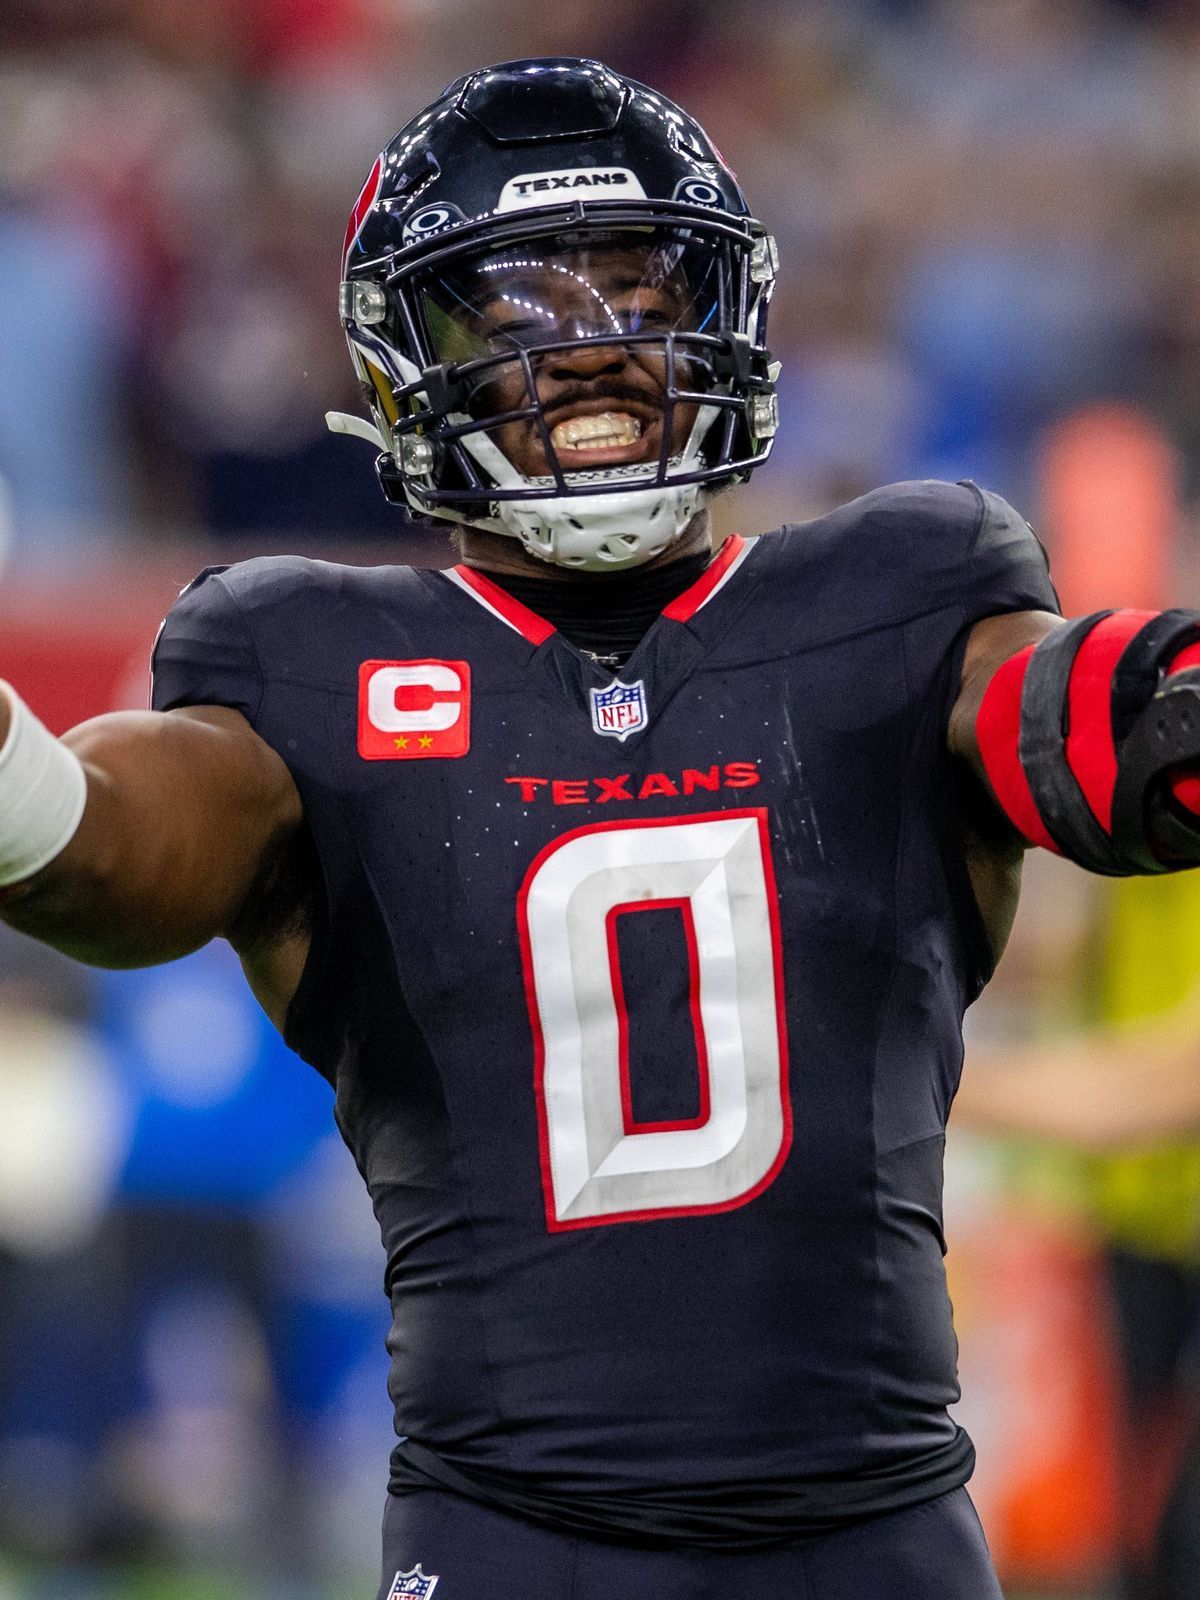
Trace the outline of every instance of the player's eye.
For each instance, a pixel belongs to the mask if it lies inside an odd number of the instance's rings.
[[[634,306],[624,312],[622,319],[630,332],[666,330],[675,326],[676,318],[664,307],[650,307],[644,308]]]
[[[686,302],[666,289],[642,286],[625,296],[618,302],[617,311],[622,327],[632,333],[659,333],[691,327],[692,317]]]
[[[544,342],[553,335],[553,330],[545,321],[534,318],[520,320],[516,319],[498,324],[493,331],[489,341],[493,349],[500,350],[515,345],[528,347]]]

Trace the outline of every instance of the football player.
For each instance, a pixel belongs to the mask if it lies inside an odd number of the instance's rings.
[[[1013,914],[1021,849],[1036,842],[1101,873],[1150,873],[1200,860],[1200,830],[1181,771],[1200,759],[1191,613],[1105,615],[1063,624],[1039,544],[1009,505],[969,483],[893,485],[808,524],[712,549],[706,501],[766,459],[778,418],[765,327],[778,253],[706,133],[674,103],[593,61],[544,58],[471,73],[408,124],[376,162],[346,230],[340,306],[368,415],[331,422],[374,443],[387,496],[455,526],[460,563],[448,572],[266,558],[203,573],[168,615],[155,652],[154,712],[103,717],[56,741],[10,689],[0,711],[0,880],[8,922],[86,961],[118,965],[164,961],[224,935],[286,1038],[336,1087],[338,1123],[368,1183],[386,1248],[396,1421],[380,1595],[473,1600],[516,1586],[527,1600],[754,1595],[759,1600],[978,1600],[1000,1592],[967,1491],[973,1446],[946,1409],[958,1394],[939,1198],[944,1127],[961,1067],[961,1014],[990,974]]]

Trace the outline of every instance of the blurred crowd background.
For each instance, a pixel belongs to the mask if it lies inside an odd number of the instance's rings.
[[[897,477],[975,477],[1028,511],[1050,548],[1066,605],[1200,603],[1200,2],[1188,0],[656,0],[168,0],[0,0],[0,666],[55,728],[111,706],[141,703],[153,628],[177,589],[206,563],[285,547],[369,559],[445,560],[445,535],[412,527],[378,495],[367,446],[325,433],[324,411],[358,406],[336,312],[337,254],[349,208],[378,149],[454,76],[489,61],[549,53],[593,54],[679,98],[707,126],[778,238],[783,262],[771,340],[782,362],[782,431],[771,465],[719,507],[720,525],[756,533]],[[0,928],[0,1597],[365,1595],[372,1589],[389,1438],[381,1258],[365,1194],[332,1129],[329,1090],[273,1039],[223,946],[150,974],[84,973]],[[969,1424],[980,1446],[979,1502],[1012,1593],[1150,1597],[1152,1548],[1200,1407],[1200,1144],[1106,1155],[957,1134],[949,1152],[948,1227]],[[1034,865],[1009,964],[972,1018],[976,1038],[1020,1043],[1185,1004],[1200,966],[1200,892],[1155,884],[1132,900],[1045,861]]]
[[[782,244],[784,271],[774,312],[774,341],[784,362],[787,426],[762,492],[791,515],[899,475],[973,475],[1030,501],[1038,430],[1079,401],[1098,395],[1143,400],[1172,426],[1191,489],[1200,483],[1200,417],[1194,382],[1200,346],[1200,8],[1183,0],[1137,6],[1092,0],[746,0],[660,0],[650,22],[637,0],[541,5],[528,0],[6,0],[0,18],[0,457],[12,501],[15,559],[34,562],[204,533],[216,540],[392,538],[396,525],[351,446],[324,433],[323,411],[357,401],[331,299],[331,246],[375,153],[413,110],[477,62],[545,52],[593,52],[677,95],[709,126]]]

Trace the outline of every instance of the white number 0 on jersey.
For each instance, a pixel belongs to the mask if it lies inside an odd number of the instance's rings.
[[[787,1155],[791,1134],[778,917],[765,811],[743,810],[679,819],[606,823],[578,830],[548,845],[527,872],[518,904],[527,996],[535,1039],[543,1182],[551,1230],[729,1209],[753,1199],[774,1179]],[[619,915],[671,907],[682,911],[689,950],[690,994],[700,1086],[700,1116],[677,1124],[635,1124],[631,1114],[627,1054],[628,1030],[613,927]]]

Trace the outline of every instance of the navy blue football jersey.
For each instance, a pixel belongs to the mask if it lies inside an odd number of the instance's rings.
[[[941,1175],[944,1128],[961,1065],[961,1015],[991,971],[954,810],[947,728],[969,624],[990,613],[1057,606],[1040,545],[1007,504],[971,486],[921,482],[878,491],[816,522],[725,545],[696,584],[671,603],[615,676],[477,570],[356,569],[296,558],[256,560],[201,576],[169,614],[155,654],[155,706],[214,703],[239,709],[294,774],[319,860],[322,889],[311,955],[287,1023],[288,1042],[335,1085],[338,1123],[368,1184],[386,1247],[397,1449],[393,1487],[431,1479],[568,1526],[622,1536],[750,1545],[933,1497],[970,1475],[972,1447],[946,1410],[956,1396],[956,1349],[943,1266]]]

